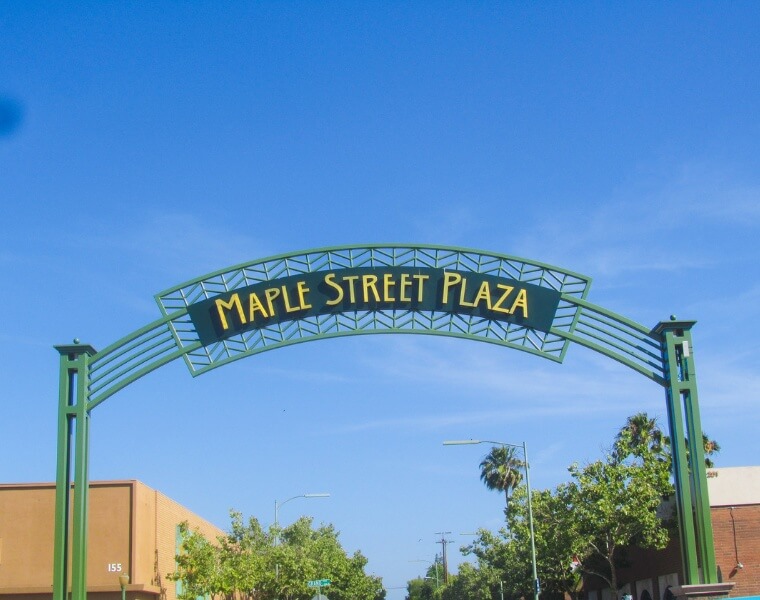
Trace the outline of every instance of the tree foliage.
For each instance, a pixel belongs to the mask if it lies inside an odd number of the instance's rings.
[[[504,492],[505,496],[506,511],[509,507],[510,492],[518,486],[522,479],[522,474],[521,470],[525,463],[515,456],[516,448],[507,446],[494,446],[480,463],[481,479],[489,490]]]
[[[570,469],[573,480],[566,488],[567,503],[578,531],[582,538],[585,549],[579,556],[583,571],[598,576],[607,582],[612,590],[618,590],[617,571],[620,552],[624,547],[635,545],[648,548],[664,548],[669,538],[667,526],[657,513],[665,496],[672,490],[666,465],[650,458],[632,462],[616,460],[611,456],[604,460],[599,460],[583,467],[573,465]]]
[[[537,569],[544,598],[573,596],[578,592],[579,574],[571,569],[572,556],[583,548],[582,538],[576,527],[568,507],[563,485],[556,490],[532,490],[532,506]],[[481,529],[474,544],[464,550],[475,555],[478,559],[479,568],[493,574],[490,578],[492,593],[503,590],[506,598],[533,597],[532,555],[531,551],[526,488],[520,485],[515,491],[510,512],[507,517],[507,526],[495,534]]]
[[[190,531],[186,524],[181,526],[182,540],[181,552],[176,557],[177,569],[167,577],[180,583],[179,600],[195,600],[199,597],[207,597],[213,600],[309,600],[316,590],[308,587],[307,582],[316,579],[330,579],[329,600],[380,600],[385,597],[380,578],[365,574],[366,558],[358,551],[349,556],[338,542],[338,533],[331,525],[314,528],[310,518],[301,518],[289,527],[275,531],[273,527],[266,532],[253,516],[245,523],[240,513],[231,512],[232,522],[228,533],[211,542],[196,531]]]
[[[436,555],[434,562],[430,563],[426,571],[424,578],[417,578],[407,582],[407,600],[432,600],[436,598],[440,599],[443,571],[442,557]]]
[[[629,417],[616,436],[613,455],[619,458],[622,452],[623,457],[629,455],[642,456],[646,453],[652,455],[658,460],[665,462],[670,472],[672,464],[672,442],[670,437],[664,434],[655,418],[650,418],[647,413],[643,412]],[[720,446],[715,440],[711,440],[707,434],[702,432],[702,442],[705,459],[705,468],[714,468],[712,457],[720,451]],[[688,440],[685,440],[685,452],[689,465],[690,463]]]
[[[450,575],[448,584],[441,591],[441,600],[491,600],[492,596],[492,591],[487,573],[475,567],[469,563],[464,563],[460,565],[458,575]]]
[[[662,513],[663,500],[674,492],[670,478],[671,440],[646,413],[639,413],[628,418],[615,437],[611,449],[604,458],[583,466],[574,464],[569,467],[570,480],[551,490],[532,490],[532,505],[537,571],[541,584],[541,599],[577,597],[584,575],[597,575],[614,590],[618,589],[617,569],[623,564],[625,547],[663,548],[668,541],[670,521]],[[459,573],[440,592],[440,600],[500,598],[502,592],[505,599],[530,598],[533,594],[533,587],[527,493],[522,485],[519,471],[524,465],[509,454],[510,447],[494,447],[480,464],[481,478],[488,489],[504,491],[508,501],[505,526],[497,532],[480,530],[474,543],[462,549],[463,553],[475,556],[478,564],[462,566]],[[712,457],[721,447],[704,434],[705,466],[712,467]],[[410,594],[409,600],[430,600],[426,597]]]

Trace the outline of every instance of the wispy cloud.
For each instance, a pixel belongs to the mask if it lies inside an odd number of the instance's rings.
[[[430,430],[451,428],[474,429],[487,425],[539,422],[543,419],[582,418],[590,419],[645,410],[658,411],[663,406],[661,393],[649,382],[606,360],[608,371],[598,369],[596,359],[582,360],[570,369],[551,364],[526,368],[523,360],[514,366],[506,357],[499,361],[497,353],[468,342],[467,352],[455,351],[448,342],[456,343],[461,350],[464,341],[436,340],[435,348],[406,336],[391,340],[382,354],[363,354],[357,358],[363,370],[373,379],[388,380],[447,391],[451,394],[461,394],[462,399],[460,409],[444,411],[439,404],[432,412],[395,418],[371,419],[339,425],[336,431],[349,432],[375,429],[416,430]],[[610,396],[610,371],[614,371],[622,383]],[[468,411],[466,398],[478,399]],[[498,349],[506,355],[515,350]],[[526,357],[540,363],[540,358]]]
[[[356,378],[338,370],[329,371],[324,369],[316,370],[308,368],[308,365],[299,365],[299,368],[273,368],[269,365],[265,370],[266,377],[277,377],[286,378],[293,381],[305,382],[319,384],[329,384],[344,383],[356,381]]]
[[[157,314],[153,295],[171,286],[201,275],[269,254],[264,251],[265,243],[255,237],[237,233],[239,228],[223,228],[201,216],[179,212],[165,212],[155,211],[117,224],[113,220],[90,215],[70,224],[65,232],[55,231],[50,234],[49,252],[57,250],[59,254],[86,255],[90,259],[66,266],[68,277],[76,278],[97,288],[100,295],[109,297],[111,302],[127,310],[143,314]],[[39,268],[48,268],[49,257],[36,257]],[[1,260],[13,260],[5,256]]]
[[[710,268],[727,259],[724,252],[719,258],[709,249],[711,245],[697,242],[730,236],[733,228],[752,229],[760,225],[760,186],[703,165],[685,165],[675,175],[641,176],[641,180],[622,186],[605,201],[580,213],[575,206],[557,210],[550,216],[544,215],[530,230],[530,234],[518,239],[517,244],[525,255],[547,257],[543,260],[597,276],[612,277],[638,272],[669,272]]]
[[[157,212],[129,226],[115,229],[112,223],[104,223],[94,231],[95,241],[101,246],[122,255],[126,255],[145,267],[177,277],[178,272],[188,277],[200,275],[251,259],[267,255],[263,251],[264,244],[256,238],[238,233],[239,228],[222,228],[198,215],[183,213],[163,213]]]
[[[382,376],[420,382],[433,381],[440,385],[457,386],[505,399],[527,397],[538,399],[550,399],[555,397],[557,389],[561,389],[563,394],[583,398],[603,397],[608,394],[608,387],[598,378],[588,376],[588,370],[601,366],[628,374],[624,368],[606,359],[600,360],[585,353],[584,359],[592,362],[584,365],[582,371],[563,369],[561,365],[525,355],[518,365],[508,359],[507,354],[513,354],[515,350],[507,348],[498,348],[470,341],[440,339],[433,345],[421,342],[409,335],[392,340],[393,348],[378,360],[376,356],[367,359],[367,367],[382,371]],[[623,392],[623,398],[629,392]]]
[[[720,286],[716,286],[712,289],[710,294],[701,295],[695,298],[689,309],[694,314],[719,315],[720,319],[712,327],[718,326],[724,334],[728,329],[732,332],[730,338],[733,346],[735,341],[734,337],[736,329],[749,322],[756,322],[760,314],[760,284],[749,278],[746,282],[747,287],[738,293],[734,290],[726,290]],[[760,344],[760,340],[751,346],[757,348]],[[742,279],[738,278],[737,284],[741,286]]]
[[[498,424],[514,424],[535,421],[545,417],[555,419],[570,416],[577,418],[584,415],[619,414],[621,409],[620,405],[588,405],[582,408],[570,402],[548,406],[533,406],[516,408],[508,406],[503,409],[490,411],[472,411],[444,414],[434,414],[399,418],[371,420],[338,426],[333,429],[332,433],[347,433],[372,430],[390,430],[431,431],[457,427],[462,428]]]
[[[671,218],[701,219],[726,223],[743,227],[752,227],[760,224],[760,185],[745,182],[730,172],[717,170],[707,165],[692,164],[683,166],[678,176],[663,190],[661,197],[670,199],[669,206]]]
[[[760,373],[755,369],[748,369],[746,363],[741,360],[734,360],[729,356],[712,357],[700,364],[700,403],[704,408],[711,410],[730,411],[733,415],[741,414],[744,419],[755,419],[760,418]]]

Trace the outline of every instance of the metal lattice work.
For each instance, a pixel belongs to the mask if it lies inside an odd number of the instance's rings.
[[[270,281],[282,277],[315,272],[349,268],[395,266],[440,268],[460,271],[482,273],[509,278],[550,288],[560,292],[582,298],[586,297],[591,282],[590,278],[551,266],[504,255],[484,254],[472,250],[432,247],[383,245],[385,246],[363,246],[321,249],[299,254],[282,255],[236,266],[209,274],[171,288],[157,295],[156,299],[164,315],[168,315],[203,299],[256,283]]]
[[[171,318],[165,318],[148,325],[100,351],[91,359],[89,371],[89,408],[92,408],[135,380],[169,362],[181,357],[187,349],[178,347]]]
[[[538,263],[496,254],[484,254],[469,250],[432,247],[386,246],[367,246],[317,250],[295,255],[285,255],[237,266],[188,282],[157,295],[157,302],[166,316],[185,311],[192,304],[219,294],[281,277],[359,267],[425,267],[494,275],[549,288],[572,297],[584,298],[591,280],[580,275]],[[204,347],[200,346],[189,317],[177,317],[172,320],[178,344],[187,351],[185,355],[188,366],[193,374],[198,374],[244,356],[312,339],[371,333],[417,333],[474,338],[523,350],[557,361],[562,361],[569,340],[554,333],[543,333],[512,324],[489,320],[479,317],[429,311],[423,312],[408,310],[379,310],[316,316],[261,328]],[[578,310],[568,304],[562,313],[566,314]]]
[[[474,339],[522,350],[561,363],[572,341],[611,357],[663,385],[660,341],[644,327],[586,301],[591,281],[588,277],[551,266],[510,256],[456,248],[425,246],[382,245],[329,248],[272,257],[239,265],[200,277],[159,293],[155,298],[164,317],[99,352],[93,357],[90,376],[91,406],[95,406],[136,379],[181,356],[194,376],[246,356],[301,342],[334,337],[375,333],[414,333]],[[400,310],[368,310],[316,316],[261,327],[205,346],[201,344],[187,308],[198,302],[252,285],[292,276],[360,267],[385,267],[432,268],[497,276],[548,288],[562,295],[550,332],[542,332],[513,323],[491,320],[479,316],[430,311]]]
[[[662,347],[660,338],[642,325],[583,300],[563,297],[563,301],[577,308],[577,317],[574,324],[560,333],[559,327],[553,327],[552,331],[557,332],[565,339],[579,344],[606,355],[631,368],[662,385],[666,385],[664,367],[661,356]]]

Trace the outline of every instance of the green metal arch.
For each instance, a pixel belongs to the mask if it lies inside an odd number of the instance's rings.
[[[553,266],[512,256],[453,247],[385,244],[333,247],[279,255],[237,265],[201,276],[168,289],[155,296],[163,317],[94,354],[90,366],[90,396],[88,408],[93,408],[140,377],[178,358],[183,358],[192,375],[196,376],[244,357],[298,343],[328,338],[377,333],[410,333],[447,336],[487,342],[520,350],[558,362],[563,361],[570,342],[575,342],[614,359],[664,386],[660,341],[646,327],[585,301],[592,280],[588,277]],[[325,315],[266,327],[204,347],[199,341],[186,309],[193,303],[255,283],[270,281],[286,276],[347,268],[381,266],[430,267],[501,276],[553,289],[561,293],[561,302],[551,329],[548,333],[486,319],[446,313],[386,310]]]
[[[182,358],[193,377],[251,355],[298,343],[351,335],[410,333],[470,339],[521,350],[560,363],[573,342],[619,362],[665,388],[670,429],[674,452],[674,471],[685,578],[692,585],[700,582],[699,567],[705,584],[717,581],[705,474],[698,406],[690,330],[694,322],[662,322],[651,330],[631,320],[587,301],[591,278],[561,268],[508,255],[445,246],[386,244],[331,247],[278,255],[222,269],[177,285],[155,296],[162,317],[99,351],[82,344],[59,346],[60,368],[54,571],[54,600],[66,600],[71,557],[71,600],[86,600],[86,561],[89,418],[91,410],[138,379],[172,361]],[[203,345],[187,309],[201,301],[256,284],[298,275],[366,267],[398,267],[439,269],[493,276],[548,288],[559,294],[559,303],[550,327],[543,332],[514,323],[438,310],[368,310],[319,315],[262,327]],[[686,464],[685,437],[689,438],[692,467]],[[69,493],[73,472],[75,493],[71,517]],[[73,531],[72,557],[69,553],[69,530]],[[72,466],[71,451],[76,453]]]

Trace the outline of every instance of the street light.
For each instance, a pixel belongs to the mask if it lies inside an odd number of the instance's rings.
[[[432,562],[424,559],[418,559],[410,560],[410,562],[424,562],[432,565],[435,567],[435,571],[436,577],[435,576],[436,584],[436,589],[440,588],[439,587],[439,575],[437,557],[436,555],[436,561]],[[425,577],[425,579],[429,579],[429,577]]]
[[[521,448],[523,452],[525,469],[528,505],[528,516],[530,537],[534,600],[538,600],[540,589],[540,583],[537,575],[536,560],[535,539],[533,523],[531,490],[527,449],[525,442],[520,445],[497,441],[487,440],[472,440],[460,440],[444,441],[442,445],[472,445],[485,443],[499,445],[504,447]]]
[[[292,500],[299,498],[317,498],[330,497],[330,493],[305,493],[307,494],[302,494],[291,497],[280,503],[275,499],[275,518],[274,522],[275,528],[275,545],[277,545],[279,540],[279,523],[278,518],[279,510],[283,505]]]
[[[126,588],[129,582],[129,575],[125,573],[121,573],[118,578],[121,589],[122,600],[125,600],[126,596]]]
[[[291,497],[280,503],[275,499],[275,519],[274,523],[275,533],[275,546],[279,545],[279,522],[278,520],[279,510],[283,505],[292,500],[299,498],[319,498],[330,497],[330,493],[305,493],[307,494],[302,494]],[[275,564],[276,580],[278,581],[279,577],[279,564]]]

